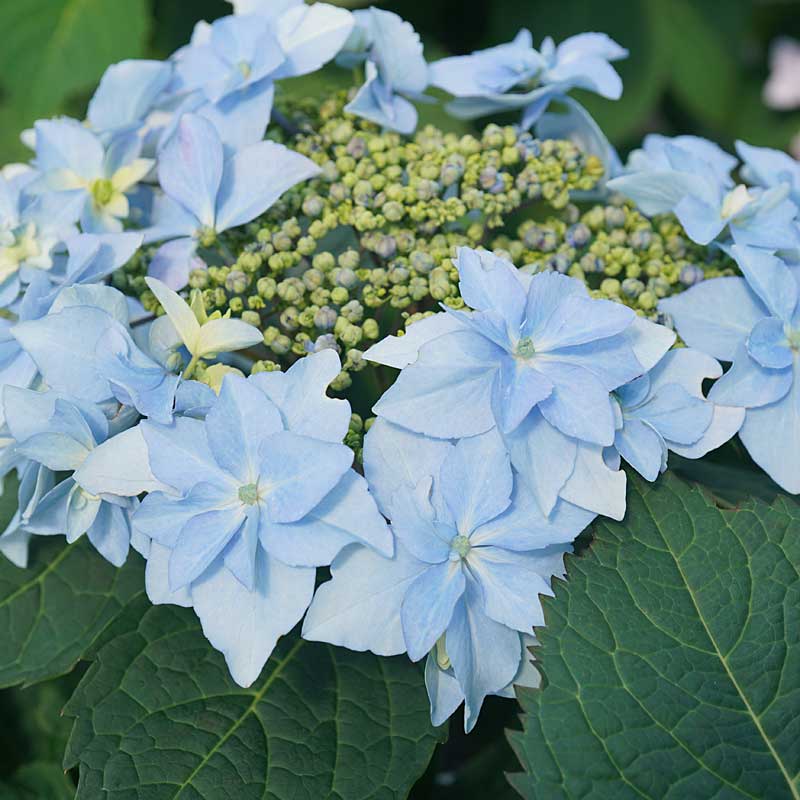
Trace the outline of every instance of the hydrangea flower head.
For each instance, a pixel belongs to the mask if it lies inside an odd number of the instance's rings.
[[[406,337],[384,339],[365,353],[366,359],[404,368],[396,381],[373,408],[378,415],[410,430],[441,438],[457,438],[484,433],[496,427],[505,435],[514,465],[536,494],[544,513],[549,513],[573,473],[577,487],[570,499],[598,511],[592,503],[602,502],[585,482],[584,468],[605,475],[601,449],[614,443],[615,415],[609,392],[643,374],[671,345],[675,335],[661,327],[645,321],[621,304],[591,298],[583,282],[549,271],[531,277],[519,272],[513,265],[488,253],[461,248],[457,260],[462,298],[474,312],[452,311],[413,324]],[[606,496],[614,498],[612,517],[624,513],[624,476],[619,474]],[[591,491],[594,502],[582,496]],[[594,466],[583,463],[588,456]],[[584,452],[578,459],[578,444]]]
[[[800,274],[797,266],[790,266],[769,252],[735,245],[730,249],[745,277],[724,277],[705,281],[678,295],[662,300],[658,307],[672,316],[679,334],[688,345],[727,362],[733,362],[732,366],[712,387],[708,398],[716,403],[744,409],[745,413],[739,436],[753,459],[779,484],[791,493],[800,493],[800,310]]]
[[[390,129],[403,133],[411,133],[417,126],[417,112],[413,105],[403,94],[418,99],[428,85],[428,66],[423,55],[423,47],[419,36],[410,24],[394,13],[372,7],[355,13],[360,35],[359,46],[365,48],[363,54],[366,59],[366,81],[344,110]]]
[[[522,126],[527,129],[539,118],[553,99],[562,97],[573,88],[583,88],[611,99],[618,99],[622,92],[622,81],[610,62],[627,57],[627,51],[603,33],[585,33],[570,37],[557,46],[550,37],[546,38],[538,51],[534,49],[530,32],[523,28],[512,42],[464,56],[446,58],[431,64],[431,83],[456,97],[447,108],[457,117],[472,118],[500,111],[524,109]]]
[[[324,388],[340,370],[337,354],[327,351],[306,358],[287,373],[243,378],[227,374],[218,398],[204,418],[177,417],[168,426],[145,421],[140,426],[152,474],[169,491],[149,493],[134,517],[135,529],[152,539],[147,568],[147,590],[153,602],[173,602],[193,606],[211,643],[225,654],[234,679],[245,687],[256,679],[278,639],[300,620],[313,596],[316,566],[328,564],[345,545],[360,541],[389,556],[393,550],[391,534],[367,490],[366,481],[352,470],[353,451],[341,443],[349,422],[349,405],[326,397]],[[125,449],[138,447],[133,437],[120,444]]]
[[[414,662],[428,656],[428,681],[434,722],[441,723],[465,699],[465,730],[473,728],[486,695],[503,692],[514,680],[524,662],[522,637],[544,621],[538,595],[550,595],[550,576],[563,570],[562,558],[572,540],[594,515],[562,502],[550,521],[538,512],[535,500],[516,483],[504,443],[496,431],[452,443],[428,440],[380,421],[369,431],[365,445],[365,468],[395,534],[396,552],[391,560],[363,547],[347,548],[332,564],[333,579],[319,589],[304,624],[303,637],[387,655],[406,652]]]
[[[320,170],[311,160],[274,142],[262,141],[247,147],[226,158],[220,137],[213,125],[198,115],[187,114],[182,117],[174,135],[159,157],[159,179],[165,195],[156,199],[153,215],[153,226],[145,232],[147,241],[168,241],[161,246],[151,262],[150,273],[173,289],[179,289],[186,285],[191,269],[202,263],[195,255],[200,241],[213,241],[218,233],[249,222],[270,207],[284,191],[299,182],[317,174]]]
[[[40,175],[26,187],[28,192],[40,194],[50,192],[79,192],[84,201],[80,217],[82,229],[86,232],[113,232],[121,230],[130,213],[130,204],[128,196],[153,168],[154,163],[151,159],[141,158],[142,140],[135,132],[114,137],[107,145],[96,134],[75,120],[64,118],[52,120],[41,120],[35,124],[35,166]]]

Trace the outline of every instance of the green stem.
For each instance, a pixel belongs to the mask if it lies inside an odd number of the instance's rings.
[[[184,380],[190,379],[200,359],[198,355],[193,355],[189,363],[185,369],[182,376]]]

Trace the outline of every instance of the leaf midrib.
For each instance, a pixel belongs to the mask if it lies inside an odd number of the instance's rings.
[[[800,791],[793,781],[791,776],[763,727],[759,717],[750,704],[741,686],[730,668],[702,614],[692,587],[681,565],[677,555],[673,550],[660,522],[645,493],[641,493],[641,498],[647,508],[660,536],[678,571],[697,614],[699,620],[711,644],[725,671],[753,722],[758,732],[776,763],[789,789],[794,800],[800,800]],[[725,520],[725,526],[738,541],[735,531]],[[693,538],[696,538],[697,531],[692,520]],[[691,520],[691,515],[681,499],[688,518]]]

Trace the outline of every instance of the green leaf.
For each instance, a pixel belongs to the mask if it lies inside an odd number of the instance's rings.
[[[192,610],[168,606],[150,607],[135,629],[114,639],[102,648],[64,712],[76,718],[64,765],[81,765],[77,800],[168,800],[199,800],[320,798],[388,800],[405,797],[429,761],[439,735],[430,722],[427,696],[420,669],[404,658],[389,659],[308,642],[292,636],[284,637],[255,685],[245,690],[231,681],[222,656],[208,645]]]
[[[69,778],[57,763],[41,762],[34,762],[19,768],[8,782],[0,781],[0,796],[5,800],[72,800],[75,793],[75,787]]]
[[[117,569],[103,559],[84,537],[68,546],[62,537],[32,537],[30,567],[22,570],[0,556],[0,627],[3,637],[0,653],[0,687],[23,683],[28,684],[63,674],[71,669],[128,603],[145,591],[142,560],[132,551],[124,568]]]
[[[544,676],[543,690],[521,692],[525,731],[509,735],[526,773],[512,776],[513,786],[526,798],[743,798],[800,799],[800,636],[800,506],[788,498],[778,498],[771,507],[756,500],[735,511],[721,511],[702,490],[690,487],[668,473],[654,485],[631,479],[625,522],[597,522],[594,542],[583,557],[569,559],[566,582],[558,582],[555,599],[546,601],[546,628],[539,632],[538,664]]]
[[[20,156],[26,152],[17,138],[23,128],[31,125],[38,117],[51,116],[65,109],[65,101],[76,92],[91,92],[108,64],[143,54],[149,26],[149,5],[147,0],[26,0],[0,3],[0,28],[3,32],[3,46],[0,50],[0,72],[4,103],[0,110],[3,154],[5,158]]]

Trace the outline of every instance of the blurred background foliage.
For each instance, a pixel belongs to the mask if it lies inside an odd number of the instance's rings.
[[[586,30],[605,31],[631,51],[629,60],[617,64],[626,84],[623,99],[615,103],[591,96],[582,98],[614,144],[626,153],[648,130],[670,134],[690,132],[708,136],[729,147],[737,137],[756,144],[785,148],[800,129],[800,113],[773,112],[763,105],[762,88],[767,75],[769,46],[779,35],[800,38],[800,0],[483,0],[389,0],[379,4],[410,20],[423,37],[429,61],[446,54],[463,53],[510,40],[520,27],[529,27],[537,44],[545,34],[559,39]],[[228,14],[231,6],[223,0],[0,0],[0,29],[5,33],[0,55],[0,153],[3,163],[27,156],[18,134],[37,118],[64,112],[81,117],[95,85],[108,63],[131,57],[165,57],[188,40],[195,21]],[[307,95],[350,83],[350,74],[332,67],[321,74],[292,81],[284,90]],[[444,122],[441,109],[422,109],[425,121]],[[337,0],[343,6],[367,5],[356,0]]]

